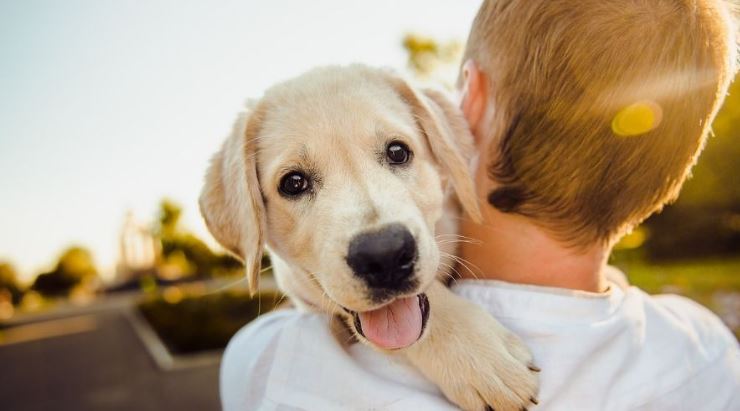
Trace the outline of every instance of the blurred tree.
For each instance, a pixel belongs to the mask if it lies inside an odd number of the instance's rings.
[[[166,198],[161,201],[159,213],[158,224],[159,235],[164,237],[176,235],[182,212],[182,208],[172,200]]]
[[[740,184],[737,177],[740,172],[740,82],[737,76],[717,117],[712,125],[713,135],[709,138],[706,147],[693,171],[693,176],[686,184],[676,205],[681,206],[716,206],[726,208],[731,208],[740,204]]]
[[[722,107],[713,125],[713,136],[708,139],[706,147],[692,173],[693,175],[686,183],[676,203],[668,207],[660,214],[654,216],[644,223],[650,232],[650,237],[645,245],[648,256],[654,260],[719,256],[740,256],[740,184],[737,179],[740,172],[740,83],[737,76]]]
[[[17,280],[17,273],[14,267],[10,262],[0,261],[0,292],[6,292],[10,294],[13,305],[17,305],[21,300],[23,295],[23,291]]]
[[[179,225],[182,213],[182,208],[172,200],[163,199],[160,204],[157,227],[154,229],[162,244],[162,265],[178,270],[182,276],[193,276],[210,277],[232,272],[242,265],[229,255],[214,253],[205,243],[194,235],[182,229]]]
[[[60,257],[56,266],[52,271],[40,274],[35,280],[30,289],[37,291],[43,295],[53,297],[66,296],[75,286],[91,280],[98,275],[91,253],[83,247],[73,246],[64,251]]]
[[[402,45],[408,56],[407,64],[412,73],[418,78],[422,80],[440,84],[451,89],[455,81],[463,49],[462,43],[455,40],[445,42],[441,42],[429,37],[418,34],[409,33],[404,36],[402,41]]]

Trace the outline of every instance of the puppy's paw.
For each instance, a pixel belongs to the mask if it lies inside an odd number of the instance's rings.
[[[538,382],[538,368],[533,365],[531,354],[518,337],[504,329],[496,323],[495,331],[483,329],[491,325],[486,322],[478,322],[478,331],[459,339],[455,347],[450,347],[443,360],[449,364],[450,372],[438,381],[438,385],[447,398],[465,410],[521,411],[537,404]],[[470,341],[463,340],[472,337]]]
[[[518,337],[506,329],[484,310],[470,302],[462,299],[445,288],[431,287],[429,295],[431,309],[427,332],[424,338],[406,350],[407,355],[414,365],[440,388],[447,398],[464,410],[477,411],[489,410],[504,411],[516,411],[525,410],[537,403],[539,369],[535,366],[530,352]]]

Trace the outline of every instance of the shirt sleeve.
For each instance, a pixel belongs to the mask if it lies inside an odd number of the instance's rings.
[[[264,401],[267,382],[276,355],[276,343],[280,336],[285,324],[296,314],[295,310],[279,310],[261,316],[240,330],[230,341],[223,355],[220,370],[220,394],[223,411],[241,411],[253,409]]]

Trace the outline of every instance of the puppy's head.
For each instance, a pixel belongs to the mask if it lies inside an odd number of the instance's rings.
[[[256,290],[263,246],[268,244],[278,260],[291,268],[277,272],[293,277],[278,279],[289,294],[315,297],[312,303],[337,312],[349,313],[354,330],[380,348],[398,348],[414,342],[421,336],[429,308],[423,292],[437,274],[440,256],[433,229],[442,214],[445,187],[453,188],[463,207],[473,218],[480,218],[476,195],[467,164],[472,138],[463,119],[443,97],[433,92],[418,92],[398,77],[383,71],[356,66],[315,70],[270,89],[261,100],[237,120],[233,132],[213,159],[199,203],[210,231],[221,244],[244,260],[251,290]],[[394,316],[405,324],[388,324],[386,319]]]

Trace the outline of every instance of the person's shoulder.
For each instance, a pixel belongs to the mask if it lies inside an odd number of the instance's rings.
[[[649,295],[632,286],[628,293],[642,304],[635,304],[641,310],[640,323],[635,327],[643,331],[635,335],[644,339],[642,356],[650,362],[661,377],[661,389],[652,392],[647,401],[635,409],[700,409],[712,410],[739,409],[740,405],[740,351],[736,338],[718,316],[703,306],[687,298],[676,295]]]
[[[716,355],[729,348],[737,349],[737,341],[733,334],[717,315],[702,305],[686,297],[670,294],[648,295],[643,293],[646,316],[653,321],[655,326],[670,332],[662,335],[674,337],[679,336],[689,341],[694,345],[706,349],[709,356]]]

